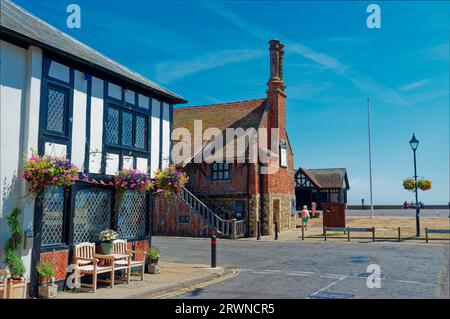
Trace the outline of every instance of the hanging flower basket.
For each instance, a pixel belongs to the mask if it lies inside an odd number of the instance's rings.
[[[143,193],[147,191],[151,191],[153,188],[153,182],[148,174],[140,172],[141,171],[130,169],[124,169],[115,176],[114,183],[114,188],[118,191],[122,193],[126,191],[137,191]]]
[[[185,185],[188,182],[189,178],[185,172],[175,166],[170,166],[162,170],[158,170],[155,175],[155,191],[166,196],[171,197],[176,195]]]
[[[432,182],[428,180],[419,180],[418,183],[418,188],[422,190],[423,191],[430,190],[432,187]]]
[[[412,191],[415,190],[415,183],[414,179],[408,178],[403,181],[403,185],[404,189]]]
[[[31,158],[27,160],[24,166],[23,178],[27,181],[31,183],[31,187],[29,188],[29,192],[35,194],[42,190],[44,190],[51,186],[58,187],[72,186],[78,178],[78,168],[67,159],[63,158],[52,157],[47,155],[41,156],[34,154]]]

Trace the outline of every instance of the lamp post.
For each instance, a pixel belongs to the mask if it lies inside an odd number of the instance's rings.
[[[418,147],[419,142],[416,138],[414,134],[413,134],[412,138],[409,142],[410,145],[414,155],[414,170],[415,190],[415,196],[416,216],[416,236],[419,237],[420,235],[420,222],[419,217],[420,211],[420,207],[418,199],[418,193],[417,176],[416,155],[416,151]]]

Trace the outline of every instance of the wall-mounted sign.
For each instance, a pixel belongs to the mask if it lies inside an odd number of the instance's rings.
[[[280,146],[280,167],[286,168],[288,166],[287,161],[287,145],[285,141],[281,141]]]

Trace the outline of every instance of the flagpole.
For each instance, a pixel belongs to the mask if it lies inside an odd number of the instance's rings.
[[[370,97],[367,98],[368,116],[368,133],[369,153],[369,167],[370,187],[370,200],[371,214],[371,218],[374,218],[373,197],[373,192],[372,171],[372,162],[371,141],[371,128],[370,115],[371,111],[370,102]]]

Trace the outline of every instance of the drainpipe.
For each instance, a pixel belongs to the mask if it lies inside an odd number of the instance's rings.
[[[263,232],[263,214],[264,210],[263,208],[264,200],[263,181],[263,177],[261,173],[261,170],[260,165],[262,164],[258,164],[258,172],[259,184],[260,202],[260,216],[259,216],[261,231],[261,236]]]

